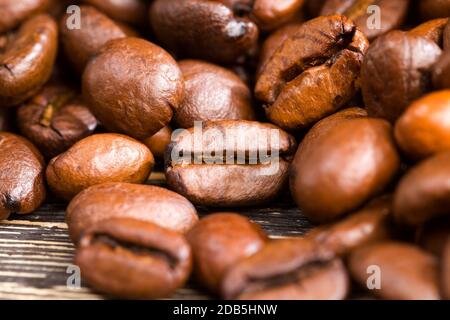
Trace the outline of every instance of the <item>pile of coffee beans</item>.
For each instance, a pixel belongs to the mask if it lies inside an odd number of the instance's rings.
[[[75,260],[85,281],[96,291],[120,298],[151,299],[170,297],[191,278],[214,297],[229,299],[345,299],[360,296],[388,299],[450,299],[450,0],[90,0],[70,1],[48,0],[0,0],[0,219],[8,219],[11,214],[31,214],[46,201],[67,201],[66,219],[76,250]],[[246,208],[262,208],[281,199],[296,206],[317,227],[299,238],[271,239],[262,228],[237,211],[245,213]],[[155,167],[164,169],[168,189],[145,184]],[[211,213],[199,220],[197,209]]]

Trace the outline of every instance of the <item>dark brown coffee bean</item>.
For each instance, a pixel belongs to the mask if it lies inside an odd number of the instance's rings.
[[[323,6],[327,0],[305,0],[305,3],[307,11],[310,16],[314,18],[320,15],[321,9],[322,11]]]
[[[440,268],[441,274],[441,288],[442,294],[445,299],[450,300],[450,238],[448,238],[448,239],[443,252],[441,264]]]
[[[443,41],[444,30],[449,20],[448,18],[439,18],[441,19],[436,19],[428,21],[412,29],[407,32],[411,35],[417,36],[421,36],[433,41],[442,47]]]
[[[137,220],[124,218],[117,218],[103,221],[90,227],[82,237],[76,252],[75,263],[80,267],[83,278],[95,289],[101,292],[111,294],[117,297],[136,299],[152,299],[170,297],[179,288],[184,285],[190,274],[192,267],[192,256],[190,247],[184,237],[180,234],[160,227],[154,224]]]
[[[183,195],[195,204],[210,206],[219,206],[224,207],[256,205],[268,202],[278,195],[284,186],[287,179],[289,163],[296,148],[295,138],[273,125],[248,121],[230,121],[205,122],[200,128],[192,128],[179,135],[169,147],[167,155],[166,168],[166,176],[169,186],[177,192]]]
[[[192,248],[194,255],[194,261],[196,277],[202,285],[214,293],[219,293],[221,281],[226,271],[240,260],[253,254],[260,250],[264,245],[268,238],[259,227],[246,218],[237,214],[231,213],[215,213],[204,218],[191,229],[187,235],[187,238]]]
[[[67,150],[78,141],[92,134],[97,125],[97,121],[79,95],[74,91],[68,87],[60,85],[47,85],[26,104],[19,108],[17,114],[17,120],[18,126],[22,134],[32,141],[47,158],[52,158]]]
[[[267,116],[270,120],[284,129],[295,130],[306,128],[341,108],[353,98],[358,88],[358,79],[363,58],[368,46],[367,40],[351,21],[343,16],[337,16],[320,17],[302,24],[296,33],[283,43],[264,66],[257,81],[255,91],[256,97],[265,104]]]
[[[391,226],[391,197],[388,196],[377,199],[365,207],[352,214],[348,217],[336,223],[319,227],[314,229],[306,235],[306,237],[333,251],[335,254],[340,256],[348,254],[356,248],[361,246],[389,239],[393,234]]]
[[[83,94],[92,111],[99,121],[110,131],[124,133],[139,139],[144,139],[156,133],[170,122],[174,111],[183,101],[184,85],[181,72],[173,58],[161,48],[145,40],[136,38],[124,38],[109,41],[90,62],[86,68],[83,77]]]
[[[23,21],[31,17],[36,14],[44,11],[48,8],[49,4],[49,0],[20,0],[19,4],[17,0],[2,0],[0,4],[1,13],[0,22],[0,34],[8,31],[18,26]]]
[[[449,21],[446,26],[444,30],[443,39],[443,46],[446,51],[450,50],[450,18]]]
[[[283,43],[285,41],[291,37],[296,33],[301,25],[301,23],[292,23],[282,27],[273,32],[264,42],[261,48],[259,59],[257,74],[257,77],[259,77],[261,72],[266,64],[277,50]]]
[[[414,246],[409,244],[397,242],[384,242],[359,248],[350,255],[349,262],[349,270],[356,281],[362,286],[367,289],[371,275],[369,271],[373,267],[378,267],[379,274],[372,274],[379,276],[380,283],[381,287],[369,291],[384,299],[405,300],[431,300],[440,299],[438,284],[438,262],[436,258]]]
[[[307,217],[314,221],[323,223],[331,221],[358,208],[378,193],[382,192],[398,171],[400,163],[400,159],[393,140],[392,129],[388,122],[380,119],[373,119],[362,116],[363,112],[359,112],[354,109],[350,109],[324,119],[311,129],[305,137],[300,146],[292,163],[290,182],[291,192],[294,199]]]
[[[40,88],[50,77],[55,59],[57,50],[57,26],[54,20],[48,15],[37,15],[24,22],[18,31],[9,35],[0,35],[0,107],[5,107],[18,105],[36,93]]]
[[[168,146],[171,142],[172,134],[172,129],[168,126],[166,126],[159,131],[154,135],[144,140],[143,143],[149,148],[152,153],[156,158],[163,159],[165,154],[165,152]]]
[[[68,58],[79,72],[83,71],[89,60],[93,55],[97,53],[104,44],[113,39],[123,38],[129,36],[136,36],[135,32],[118,24],[91,6],[80,6],[80,14],[81,28],[71,28],[68,20],[72,18],[72,14],[66,14],[61,20],[60,25],[62,45]]]
[[[450,49],[449,49],[443,53],[435,65],[433,66],[432,75],[434,87],[438,89],[450,89]]]
[[[187,199],[173,192],[166,189],[154,186],[123,183],[106,183],[93,186],[79,193],[70,203],[67,209],[66,221],[69,227],[69,233],[74,243],[77,243],[80,236],[86,229],[100,221],[111,218],[131,218],[156,224],[164,228],[183,233],[191,229],[198,220],[196,209]]]
[[[155,0],[151,6],[150,13],[150,19],[154,32],[161,43],[168,49],[186,57],[197,58],[220,63],[232,63],[242,56],[248,55],[256,47],[258,36],[258,27],[246,17],[242,18],[234,14],[230,8],[217,1],[197,0]]]
[[[430,19],[445,17],[449,17],[450,15],[450,1],[448,0],[420,0],[419,3],[420,12],[423,19],[427,20]]]
[[[395,192],[394,203],[394,216],[398,222],[409,225],[418,226],[437,216],[448,215],[450,212],[448,208],[450,204],[450,187],[448,183],[450,176],[450,152],[446,151],[435,155],[425,160],[411,169],[400,181]]]
[[[46,191],[44,181],[44,175],[45,165],[42,156],[30,142],[16,135],[0,131],[0,219],[6,219],[12,213],[17,213],[24,214],[31,213],[39,207],[45,199]]]
[[[144,0],[82,0],[86,3],[96,7],[103,12],[112,18],[120,21],[134,25],[142,26],[147,23],[148,1]]]
[[[321,10],[321,15],[341,14],[354,21],[360,30],[366,35],[369,40],[373,40],[377,37],[390,31],[401,27],[408,13],[409,0],[327,0]],[[377,6],[381,13],[380,17],[379,26],[370,22],[373,12],[368,11],[370,6]]]
[[[408,107],[404,113],[398,120],[395,126],[395,137],[398,144],[405,154],[414,160],[425,158],[441,151],[450,150],[450,129],[448,125],[450,114],[450,90],[445,90],[432,93],[416,101]]]
[[[437,44],[426,38],[399,31],[393,31],[378,38],[370,47],[365,58],[361,71],[363,98],[370,115],[387,119],[393,123],[411,103],[431,89],[431,67],[438,59],[442,51]]]
[[[233,72],[219,66],[208,63],[195,60],[185,60],[179,62],[179,66],[183,74],[185,83],[185,93],[183,102],[175,112],[174,119],[177,126],[183,128],[189,128],[194,126],[194,121],[235,120],[255,120],[255,114],[252,107],[251,94],[250,90],[246,84]]]
[[[420,226],[417,231],[416,236],[416,242],[425,250],[433,254],[439,258],[442,254],[448,238],[450,234],[450,220],[447,216],[442,218],[434,219]]]
[[[119,182],[142,183],[146,181],[151,171],[154,164],[154,159],[149,149],[143,144],[127,136],[115,134],[96,134],[82,140],[73,145],[70,149],[51,160],[48,165],[46,172],[47,181],[50,187],[55,194],[65,199],[70,200],[77,194],[83,190],[91,186],[107,182]]]
[[[327,250],[322,247],[318,247],[313,241],[302,239],[294,240],[280,240],[269,243],[257,253],[239,262],[227,272],[222,284],[222,295],[228,299],[263,300],[340,300],[346,297],[349,289],[348,276],[342,261],[336,258]]]

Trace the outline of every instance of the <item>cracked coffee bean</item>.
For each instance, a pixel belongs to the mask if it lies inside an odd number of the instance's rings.
[[[81,97],[74,92],[71,88],[59,85],[47,85],[27,103],[19,108],[17,114],[17,121],[20,132],[36,145],[46,158],[52,158],[60,154],[68,149],[78,141],[92,134],[97,126],[97,121],[88,108]]]
[[[268,118],[285,130],[297,130],[306,128],[343,107],[354,97],[359,88],[358,82],[362,61],[368,46],[368,41],[352,22],[343,16],[336,16],[320,17],[306,22],[299,27],[298,31],[279,47],[262,69],[255,88],[255,96],[264,103]]]
[[[91,186],[107,182],[117,182],[144,183],[149,176],[154,164],[154,158],[149,149],[143,144],[127,136],[116,134],[96,134],[79,141],[65,152],[52,159],[49,163],[46,172],[47,181],[52,191],[58,196],[64,199],[69,200],[83,190]]]
[[[0,35],[0,107],[16,106],[23,102],[35,94],[47,81],[50,77],[56,56],[57,48],[58,29],[54,20],[49,15],[36,15],[24,22],[16,32]]]
[[[31,213],[37,209],[45,199],[46,193],[44,178],[45,163],[42,156],[36,148],[27,140],[14,134],[4,132],[0,132],[0,219],[6,219],[12,213],[26,214]]]
[[[103,221],[90,227],[82,237],[76,250],[75,263],[80,267],[83,278],[95,289],[121,298],[138,299],[152,299],[168,297],[185,284],[190,274],[192,267],[192,256],[190,247],[184,237],[180,234],[160,227],[154,224],[132,219],[116,218]]]
[[[66,220],[69,227],[69,233],[73,242],[77,243],[80,236],[89,227],[106,219],[113,218],[131,218],[152,223],[171,230],[184,233],[191,229],[198,222],[198,217],[195,207],[185,198],[178,194],[163,188],[147,185],[141,185],[126,183],[106,183],[93,186],[79,193],[70,203],[67,209]]]

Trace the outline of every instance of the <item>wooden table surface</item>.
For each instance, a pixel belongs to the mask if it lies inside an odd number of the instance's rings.
[[[101,299],[105,297],[90,290],[83,282],[79,288],[66,285],[72,269],[74,248],[69,238],[65,221],[65,210],[66,204],[50,203],[43,206],[32,215],[12,215],[8,221],[0,221],[0,299]],[[311,228],[311,224],[290,201],[280,200],[269,207],[242,209],[227,209],[227,211],[235,211],[247,216],[252,220],[262,226],[271,237],[276,238],[291,237],[301,235]],[[190,283],[184,288],[179,290],[172,298],[177,299],[206,299],[211,298],[196,287],[194,283]],[[148,183],[152,184],[164,186],[164,176],[160,173],[153,173]],[[198,208],[199,215],[203,216],[212,211],[205,208]]]

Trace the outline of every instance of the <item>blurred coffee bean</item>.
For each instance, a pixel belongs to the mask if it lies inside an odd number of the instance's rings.
[[[350,256],[349,261],[349,269],[353,277],[360,285],[379,297],[384,299],[403,300],[436,300],[440,299],[438,284],[438,262],[436,258],[430,254],[411,244],[396,242],[384,242],[377,244],[369,245],[355,250]],[[368,288],[369,281],[368,277],[378,277],[380,288]],[[374,273],[368,273],[368,270],[378,270]],[[378,282],[374,280],[374,286]]]
[[[442,254],[447,241],[450,235],[450,219],[446,217],[434,219],[420,226],[417,231],[416,236],[416,240],[419,245],[425,250],[433,254],[439,258]]]
[[[398,120],[395,126],[395,137],[398,144],[404,153],[414,160],[425,158],[441,151],[450,150],[450,130],[448,123],[450,120],[450,90],[433,92],[412,103]]]
[[[149,138],[143,140],[143,142],[150,150],[154,156],[156,158],[160,159],[164,159],[165,152],[168,146],[171,142],[172,136],[172,130],[168,125]]]
[[[149,5],[147,0],[82,0],[86,3],[96,7],[103,12],[112,18],[119,21],[130,24],[139,26],[143,26],[147,24],[148,19],[147,18],[148,7]]]
[[[45,163],[42,156],[34,146],[27,140],[14,134],[4,132],[0,132],[0,219],[7,219],[11,213],[27,214],[31,213],[39,207],[45,199],[46,193],[44,178]]]
[[[420,0],[419,3],[420,12],[423,19],[425,20],[444,17],[449,17],[450,15],[450,0]]]
[[[441,19],[436,19],[428,21],[408,31],[409,35],[421,36],[433,41],[442,47],[443,43],[444,30],[449,20],[448,18],[439,18]]]
[[[15,28],[21,24],[25,20],[29,18],[38,13],[44,12],[49,6],[51,0],[1,0],[0,3],[1,12],[0,21],[0,34],[8,31]]]
[[[436,43],[426,38],[399,31],[393,31],[378,38],[370,47],[364,60],[361,72],[363,98],[370,115],[385,118],[393,123],[412,102],[426,93],[431,89],[431,68],[437,61],[442,51]]]
[[[447,49],[441,56],[433,67],[432,74],[433,84],[436,89],[450,89],[450,49]]]
[[[79,193],[70,203],[67,209],[66,219],[69,229],[69,233],[73,242],[77,243],[80,236],[88,228],[109,218],[130,218],[153,223],[161,227],[175,231],[184,233],[191,229],[198,221],[197,213],[195,208],[188,200],[172,191],[162,188],[154,186],[123,183],[106,183],[93,186]]]
[[[214,213],[200,220],[187,234],[187,238],[192,248],[194,255],[194,268],[196,277],[201,284],[212,292],[218,294],[220,290],[221,281],[226,271],[240,260],[254,254],[262,248],[267,240],[267,237],[259,227],[246,218],[237,214],[231,213]]]

